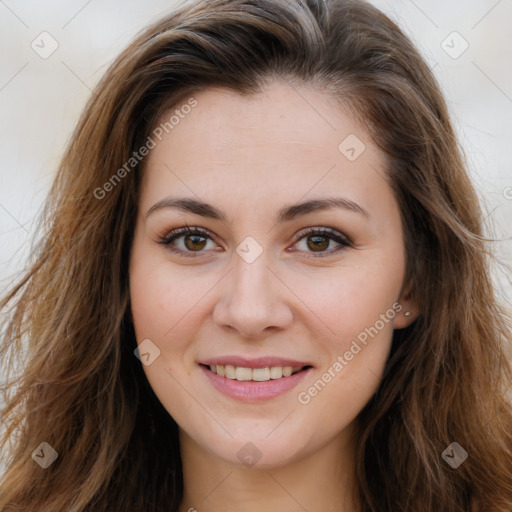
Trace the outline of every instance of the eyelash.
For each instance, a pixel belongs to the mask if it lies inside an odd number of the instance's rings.
[[[313,258],[329,256],[352,245],[351,241],[344,235],[330,228],[306,228],[295,235],[294,234],[295,243],[311,235],[322,236],[334,241],[340,244],[340,246],[329,251],[318,253],[311,253]],[[181,228],[175,229],[159,239],[158,243],[168,247],[172,252],[189,257],[199,257],[203,251],[184,251],[173,246],[172,242],[183,236],[190,235],[198,235],[212,239],[209,232],[202,228],[189,226]]]

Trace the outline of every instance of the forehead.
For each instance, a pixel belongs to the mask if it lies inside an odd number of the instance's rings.
[[[211,88],[192,95],[196,106],[183,108],[190,103],[189,97],[161,117],[158,125],[166,128],[147,158],[144,180],[143,198],[156,201],[165,193],[183,194],[228,200],[226,193],[235,193],[247,203],[277,195],[296,200],[308,194],[318,195],[346,192],[362,202],[370,202],[373,195],[392,194],[385,179],[385,157],[346,108],[333,98],[315,89],[276,82],[267,86],[258,94],[247,96],[225,89]]]

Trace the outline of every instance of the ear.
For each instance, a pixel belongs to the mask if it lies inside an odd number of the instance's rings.
[[[396,315],[394,325],[395,329],[401,329],[407,327],[418,318],[420,312],[417,301],[412,290],[412,280],[408,280],[410,281],[405,285],[397,302],[401,305],[401,308]]]

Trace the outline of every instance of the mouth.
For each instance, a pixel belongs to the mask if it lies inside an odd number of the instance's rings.
[[[254,382],[264,382],[272,380],[276,380],[289,377],[312,367],[311,365],[299,366],[268,366],[251,368],[251,367],[238,366],[226,364],[208,365],[200,364],[205,368],[212,373],[224,378],[241,382],[253,381]]]
[[[243,402],[253,403],[268,400],[284,394],[293,388],[313,370],[313,366],[295,361],[272,358],[262,358],[250,361],[242,358],[225,358],[198,363],[201,371],[213,388],[230,398]]]

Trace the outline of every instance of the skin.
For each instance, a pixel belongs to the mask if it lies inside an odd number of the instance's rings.
[[[418,315],[404,282],[405,254],[398,203],[384,177],[385,157],[346,109],[324,94],[308,87],[294,87],[282,82],[271,82],[260,95],[246,97],[224,89],[210,89],[194,95],[197,105],[153,148],[147,158],[130,261],[130,288],[133,320],[138,343],[150,338],[161,354],[143,369],[154,391],[180,428],[185,493],[179,512],[195,509],[200,512],[281,510],[286,511],[354,511],[354,452],[357,446],[355,418],[378,388],[390,349],[393,329],[404,328]],[[310,362],[314,368],[295,388],[264,402],[248,404],[226,396],[212,386],[197,362],[220,355],[279,356]],[[308,390],[350,347],[352,342],[398,302],[402,307],[368,342],[306,405],[298,401],[298,394]],[[327,196],[343,197],[359,204],[369,216],[342,208],[314,212],[277,225],[274,216],[284,205]],[[201,240],[195,258],[179,255],[157,242],[172,230],[188,225],[208,230],[212,237]],[[226,212],[226,223],[169,207],[145,214],[155,203],[171,195],[203,200]],[[292,236],[309,227],[329,227],[349,237],[352,243],[348,248],[327,237],[316,250],[307,235],[297,242]],[[367,147],[355,161],[349,161],[337,146],[350,134],[355,134]],[[247,236],[253,237],[264,251],[254,262],[248,264],[235,250]],[[258,448],[261,458],[250,468],[236,454],[250,441]],[[182,235],[173,245],[191,253],[196,246]]]

